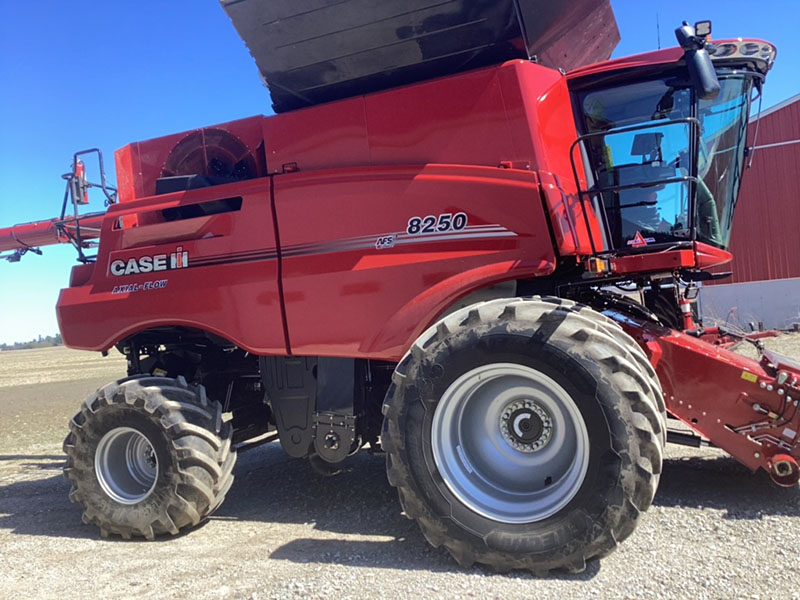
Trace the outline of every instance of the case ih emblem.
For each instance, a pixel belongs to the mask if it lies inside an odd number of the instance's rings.
[[[185,268],[189,266],[189,253],[180,246],[175,251],[169,254],[146,255],[136,258],[132,258],[125,260],[118,259],[111,262],[110,267],[111,274],[115,276],[121,276],[170,270]]]

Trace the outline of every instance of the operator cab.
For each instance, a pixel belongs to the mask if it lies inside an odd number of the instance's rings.
[[[693,39],[706,54],[701,60],[684,45],[682,57],[678,49],[660,52],[680,59],[667,62],[621,59],[570,81],[579,136],[573,147],[572,159],[582,203],[590,205],[602,223],[602,239],[592,239],[597,254],[641,252],[688,246],[697,241],[725,251],[729,244],[733,215],[746,153],[747,126],[751,103],[774,59],[776,49],[766,42],[741,40],[714,45],[694,35]],[[712,66],[702,73],[703,60]],[[586,178],[579,175],[579,164]]]

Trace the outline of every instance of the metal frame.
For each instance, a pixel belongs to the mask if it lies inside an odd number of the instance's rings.
[[[62,205],[60,219],[54,222],[54,226],[76,249],[78,253],[78,261],[85,264],[96,261],[96,255],[90,257],[83,253],[83,249],[92,243],[84,240],[81,234],[80,220],[89,217],[97,216],[97,212],[84,215],[79,214],[78,203],[72,183],[75,178],[75,170],[79,157],[88,154],[97,154],[101,180],[99,184],[86,181],[86,189],[94,187],[101,189],[106,199],[104,203],[106,207],[117,202],[117,189],[107,183],[104,166],[102,151],[97,147],[73,153],[72,170],[61,177],[67,182]],[[73,208],[73,216],[68,218],[66,214],[68,201],[71,201]],[[67,224],[74,224],[74,234],[67,228]],[[99,236],[99,229],[92,228],[93,232]]]
[[[579,135],[570,147],[570,161],[593,254],[598,255],[616,254],[622,252],[628,252],[627,248],[610,248],[598,252],[596,243],[589,221],[585,197],[599,195],[605,192],[612,192],[629,189],[644,188],[673,183],[687,182],[690,184],[689,191],[689,220],[687,228],[691,230],[692,234],[691,238],[684,241],[694,241],[696,232],[695,221],[695,198],[697,182],[697,161],[698,143],[700,132],[700,122],[695,116],[677,119],[673,119],[663,122],[654,122]],[[648,129],[681,123],[688,124],[690,129],[689,152],[691,157],[690,166],[690,175],[642,183],[599,187],[592,189],[583,189],[575,161],[575,148],[589,139],[603,137],[610,135]],[[612,240],[607,210],[602,200],[599,204],[601,209],[604,232],[610,244]],[[659,249],[663,246],[672,246],[679,241],[663,244],[656,244],[647,247],[653,249]],[[588,148],[584,145],[584,152],[589,155]],[[692,102],[693,108],[696,103]]]

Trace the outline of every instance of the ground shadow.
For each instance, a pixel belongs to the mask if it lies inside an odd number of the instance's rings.
[[[775,485],[764,471],[753,473],[731,457],[721,454],[711,457],[691,457],[666,459],[654,504],[659,506],[676,507],[710,508],[724,511],[723,517],[729,519],[760,519],[765,516],[779,516],[800,517],[800,487],[784,488]]]
[[[460,567],[444,550],[431,548],[420,535],[420,539],[410,538],[382,541],[357,541],[340,539],[324,540],[307,538],[295,539],[270,553],[270,559],[287,560],[298,563],[325,563],[359,567],[410,570],[418,570],[437,573],[488,573],[494,576],[519,580],[534,580],[538,577],[524,571],[514,571],[510,573],[495,573],[486,568],[479,566],[468,568]],[[590,561],[585,571],[575,574],[557,571],[547,575],[548,579],[579,581],[589,581],[599,573],[601,566],[600,561]]]
[[[311,562],[443,572],[464,572],[445,552],[429,547],[415,523],[403,517],[395,491],[386,481],[383,457],[362,453],[349,459],[343,472],[335,477],[324,477],[315,472],[307,461],[288,458],[277,443],[271,443],[240,455],[235,471],[236,480],[224,504],[211,520],[255,521],[269,523],[312,524],[315,529],[329,533],[352,534],[384,538],[380,540],[312,539],[298,538],[274,550],[269,558],[305,563]],[[776,488],[767,477],[754,476],[732,459],[726,457],[666,459],[655,504],[664,507],[706,507],[724,510],[726,519],[759,519],[765,515],[800,516],[800,490]],[[68,500],[69,483],[60,476],[43,477],[41,470],[58,468],[64,463],[60,456],[4,455],[0,460],[20,461],[21,467],[10,483],[0,482],[0,528],[17,534],[97,539],[100,534],[95,528],[81,524],[81,508]],[[594,578],[601,566],[594,560],[583,574],[557,573],[555,577],[579,581]],[[515,572],[507,577],[527,577],[524,573]],[[10,481],[6,468],[4,481]],[[160,543],[174,538],[160,538]]]
[[[62,470],[65,460],[64,455],[34,455],[12,454],[0,455],[0,463],[19,461],[21,467],[26,469],[47,470]]]

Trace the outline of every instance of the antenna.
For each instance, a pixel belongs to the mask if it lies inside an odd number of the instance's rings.
[[[657,37],[657,42],[658,50],[661,50],[660,35],[659,16],[657,11],[656,16]]]

